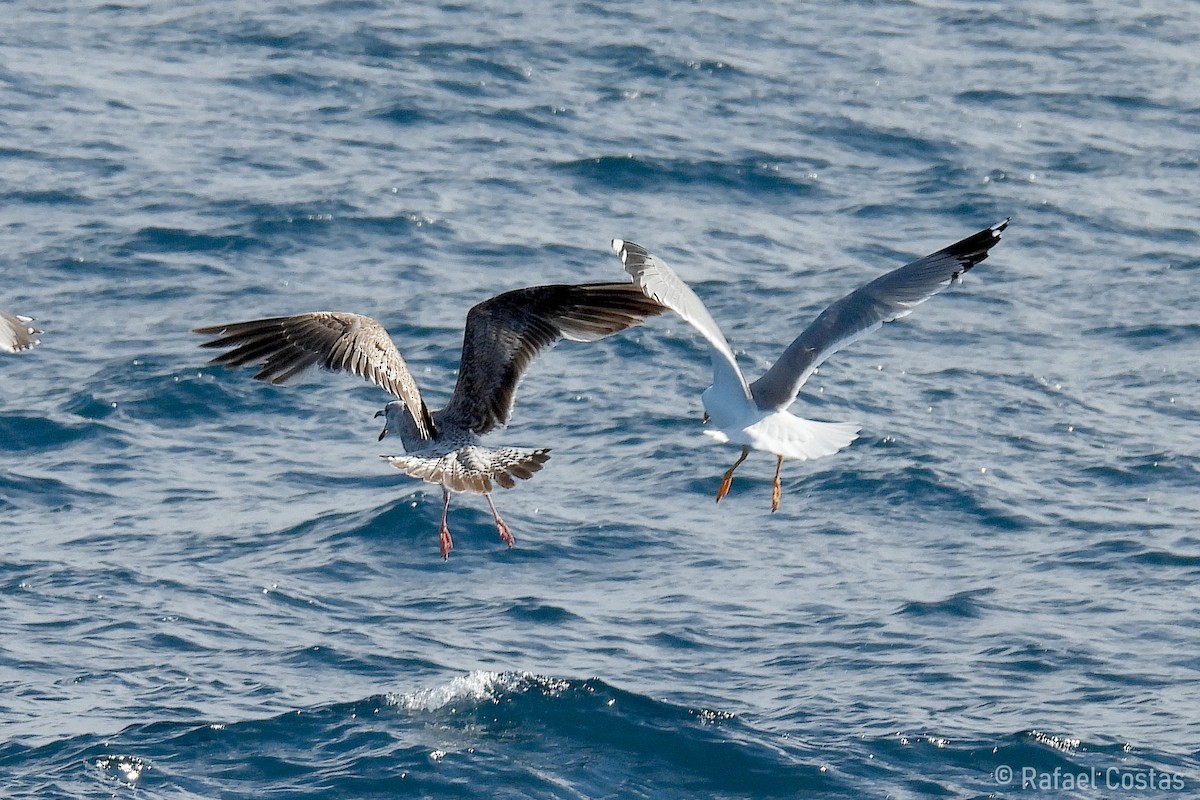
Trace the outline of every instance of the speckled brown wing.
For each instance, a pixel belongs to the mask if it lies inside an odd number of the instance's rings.
[[[434,426],[415,381],[390,336],[376,320],[363,315],[346,312],[314,312],[302,314],[197,328],[193,332],[218,337],[200,346],[208,348],[230,348],[209,362],[233,368],[262,363],[262,367],[253,377],[276,384],[281,384],[313,366],[357,375],[381,387],[406,404],[422,434],[427,438],[435,436]]]
[[[536,355],[562,338],[584,342],[595,341],[627,329],[663,312],[663,308],[630,283],[602,283],[594,284],[537,286],[505,292],[477,305],[468,312],[458,379],[451,400],[439,414],[439,424],[457,426],[481,435],[507,422],[511,414],[517,386]]]

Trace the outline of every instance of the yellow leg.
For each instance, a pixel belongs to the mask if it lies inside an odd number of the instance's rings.
[[[776,512],[779,506],[781,495],[781,479],[780,475],[783,458],[782,456],[777,456],[777,465],[774,478],[772,500],[772,513]]]
[[[750,447],[743,446],[741,455],[737,460],[724,474],[723,479],[716,496],[716,502],[719,503],[727,494],[731,486],[733,474],[736,469],[748,456],[750,452]]]

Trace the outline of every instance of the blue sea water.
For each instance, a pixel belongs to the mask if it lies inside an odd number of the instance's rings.
[[[702,4],[650,2],[50,2],[10,0],[0,23],[0,308],[37,317],[43,345],[0,361],[0,797],[355,798],[375,797],[632,798],[1195,796],[1200,792],[1200,403],[1200,235],[1200,16],[1183,0]],[[783,505],[769,512],[773,458],[758,453],[742,466],[725,503],[711,502],[722,472],[738,454],[700,435],[708,355],[689,327],[670,317],[593,345],[563,343],[534,364],[510,425],[489,441],[553,449],[546,471],[495,499],[518,541],[506,550],[480,497],[456,497],[449,512],[457,547],[446,563],[436,556],[441,493],[386,466],[373,415],[387,395],[347,376],[318,373],[281,388],[207,365],[193,326],[328,308],[368,313],[388,326],[434,407],[452,388],[466,310],[491,294],[529,284],[623,279],[609,239],[637,240],[673,264],[705,300],[754,377],[823,306],[871,277],[1009,216],[1014,221],[991,256],[958,287],[833,357],[805,387],[797,412],[864,426],[852,448],[814,463],[785,462]]]

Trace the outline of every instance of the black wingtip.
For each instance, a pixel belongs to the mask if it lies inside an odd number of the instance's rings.
[[[952,279],[956,281],[966,272],[987,258],[991,249],[1001,240],[1001,232],[1005,230],[1011,221],[1011,217],[1007,217],[1002,221],[963,239],[934,255],[943,255],[952,257],[959,262],[962,268],[955,272]]]

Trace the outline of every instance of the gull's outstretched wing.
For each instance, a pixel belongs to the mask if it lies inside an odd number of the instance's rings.
[[[636,243],[613,239],[612,247],[635,283],[647,297],[673,311],[697,330],[711,346],[714,390],[722,395],[740,392],[748,402],[751,398],[750,390],[730,347],[722,332],[700,299],[666,263]]]
[[[562,338],[584,342],[595,341],[624,330],[662,312],[662,307],[646,298],[637,287],[627,283],[604,283],[600,284],[538,286],[503,293],[474,306],[467,315],[458,379],[451,399],[439,415],[439,424],[469,429],[479,436],[508,421],[512,411],[516,388],[529,365],[540,352]]]
[[[41,331],[28,325],[34,320],[29,317],[11,314],[0,310],[0,352],[12,353],[27,350],[39,344],[39,340],[33,337]]]
[[[915,307],[952,284],[960,281],[963,274],[985,259],[1010,221],[1006,219],[1001,222],[940,250],[883,275],[830,305],[792,343],[770,369],[749,386],[756,404],[763,409],[785,409],[792,403],[804,382],[821,363],[836,351],[889,322],[907,316]]]
[[[193,332],[218,337],[201,345],[207,348],[230,348],[209,362],[232,368],[262,363],[262,367],[253,377],[276,384],[282,384],[310,367],[318,365],[326,369],[346,372],[369,380],[405,402],[422,436],[431,439],[436,431],[416,383],[394,343],[382,325],[370,317],[347,312],[315,312],[289,316],[195,328]]]

